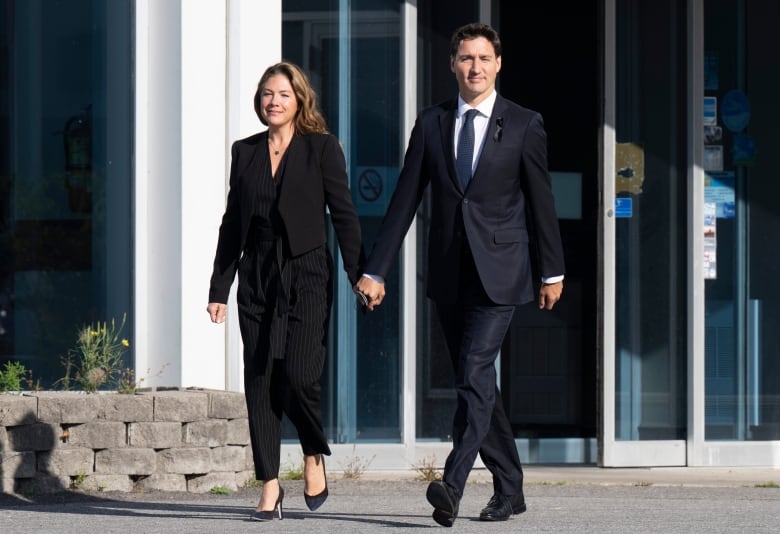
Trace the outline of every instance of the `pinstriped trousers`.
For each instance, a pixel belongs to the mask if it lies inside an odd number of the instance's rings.
[[[282,417],[286,414],[297,430],[304,455],[331,454],[322,424],[320,380],[325,362],[327,329],[332,298],[331,289],[332,260],[325,246],[286,260],[286,269],[290,269],[291,282],[286,337],[280,358],[271,357],[270,334],[272,320],[277,320],[276,303],[279,271],[275,264],[275,247],[272,241],[258,243],[245,251],[239,263],[237,299],[240,329],[244,346],[244,384],[255,473],[258,480],[268,480],[279,477]]]

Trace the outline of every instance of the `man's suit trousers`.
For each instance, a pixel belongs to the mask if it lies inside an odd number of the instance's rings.
[[[514,313],[515,306],[500,306],[492,303],[483,290],[467,245],[464,242],[459,275],[459,302],[455,305],[437,305],[439,319],[445,336],[455,375],[455,386],[457,394],[457,405],[453,423],[453,448],[445,463],[444,480],[460,499],[470,472],[478,453],[493,476],[494,490],[505,495],[521,494],[523,477],[522,468],[509,421],[504,410],[496,379],[495,362]]]

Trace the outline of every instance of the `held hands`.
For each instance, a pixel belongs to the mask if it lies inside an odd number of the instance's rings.
[[[539,295],[539,308],[542,309],[552,310],[555,304],[560,300],[563,288],[563,282],[559,281],[551,284],[542,284]]]
[[[221,324],[225,321],[227,310],[227,305],[223,303],[210,302],[207,307],[207,311],[213,323]]]
[[[362,276],[355,286],[355,290],[360,292],[367,297],[367,309],[371,312],[376,306],[380,305],[385,295],[385,288],[384,284],[375,281],[365,276]]]
[[[364,295],[368,301],[366,306],[369,311],[373,311],[375,307],[381,304],[385,295],[385,285],[363,276],[353,288]],[[563,288],[563,281],[550,284],[542,284],[539,295],[539,308],[542,309],[552,310],[555,304],[560,300]],[[226,304],[213,302],[208,304],[207,308],[211,321],[215,323],[220,324],[225,321],[227,310]]]

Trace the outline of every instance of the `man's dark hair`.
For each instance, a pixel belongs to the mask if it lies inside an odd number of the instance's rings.
[[[459,28],[453,33],[450,44],[450,57],[454,58],[462,41],[474,39],[479,37],[483,37],[489,41],[493,46],[496,58],[501,57],[501,43],[498,33],[489,25],[478,23],[472,23]]]

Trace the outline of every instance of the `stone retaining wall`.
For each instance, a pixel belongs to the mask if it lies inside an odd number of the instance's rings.
[[[127,491],[149,490],[207,492],[218,486],[235,490],[254,477],[245,401],[243,393],[179,388],[170,390],[142,391],[134,395],[57,392],[37,392],[18,395],[0,393],[0,491],[7,493],[52,493],[75,487],[88,490]]]

